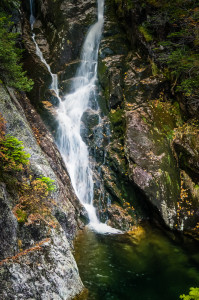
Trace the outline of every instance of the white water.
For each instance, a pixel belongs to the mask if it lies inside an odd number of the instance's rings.
[[[52,77],[52,83],[51,87],[55,92],[59,100],[59,106],[57,112],[57,118],[59,123],[58,138],[58,145],[68,170],[72,184],[77,196],[85,208],[88,214],[90,222],[89,225],[96,231],[102,233],[120,233],[120,231],[100,222],[97,217],[95,209],[93,205],[93,191],[94,187],[93,183],[92,172],[89,162],[89,155],[87,147],[83,141],[80,134],[81,124],[81,119],[83,114],[89,107],[89,101],[92,97],[96,97],[95,90],[96,88],[97,72],[98,50],[101,37],[103,24],[104,20],[103,16],[104,12],[104,0],[98,0],[98,21],[90,27],[84,43],[81,55],[81,63],[77,71],[75,79],[71,88],[71,93],[64,96],[63,101],[59,97],[57,74],[52,74],[51,70],[37,44],[34,33],[32,37],[36,47],[36,53],[48,69]],[[33,0],[30,0],[31,12],[30,20],[31,28],[33,29],[35,19],[33,14],[32,3]]]
[[[60,102],[61,100],[59,96],[58,81],[58,79],[57,74],[53,74],[49,65],[46,61],[43,56],[43,54],[40,49],[37,43],[35,38],[35,34],[33,32],[32,37],[32,39],[35,45],[36,49],[36,54],[40,59],[42,63],[46,66],[52,78],[51,88],[55,93]],[[33,31],[34,24],[35,22],[35,18],[33,12],[33,1],[35,0],[30,0],[30,20],[31,30]]]

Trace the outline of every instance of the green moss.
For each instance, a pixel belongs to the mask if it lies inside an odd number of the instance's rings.
[[[43,182],[41,183],[45,183],[47,187],[47,191],[50,192],[52,192],[56,190],[56,186],[54,184],[55,180],[53,180],[48,177],[40,177],[42,178],[37,178],[37,180]]]
[[[169,154],[168,155],[168,160],[169,166],[171,162],[171,158]]]
[[[116,110],[112,109],[111,110],[109,114],[109,118],[112,126],[113,132],[113,137],[117,139],[123,146],[123,142],[125,133],[125,120],[123,116],[124,112],[122,108],[118,107]]]
[[[153,76],[157,76],[159,74],[159,70],[157,66],[154,61],[151,62],[152,74]]]
[[[146,26],[142,25],[140,25],[139,28],[140,33],[142,34],[147,42],[151,42],[153,39],[153,38],[150,32],[147,28]]]
[[[170,176],[168,172],[165,172],[166,178],[168,184],[172,185],[171,177]]]
[[[100,79],[100,81],[104,82],[106,80],[106,76],[107,68],[105,62],[100,59],[99,58],[98,69],[98,75]]]
[[[189,295],[180,295],[180,299],[189,300],[198,300],[199,298],[199,288],[195,288],[191,287],[190,290]]]
[[[21,209],[17,209],[16,212],[17,219],[18,223],[25,223],[27,220],[27,215],[26,211],[25,211]]]
[[[115,125],[121,124],[123,116],[123,110],[119,108],[118,108],[115,110],[112,109],[109,116],[110,116],[111,123]]]
[[[147,119],[143,116],[142,115],[142,119],[147,125]]]
[[[161,137],[165,137],[169,140],[173,139],[175,132],[174,133],[175,128],[176,128],[183,124],[182,120],[179,105],[175,102],[173,105],[172,103],[167,101],[167,102],[163,101],[162,96],[162,94],[159,100],[150,101],[152,109],[153,116],[153,120],[154,128],[157,128],[157,132],[158,132],[163,136]]]

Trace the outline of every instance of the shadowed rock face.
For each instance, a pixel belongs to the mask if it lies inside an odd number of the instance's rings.
[[[71,66],[74,65],[76,71],[77,63],[85,36],[85,35],[89,27],[96,19],[96,1],[59,1],[61,0],[54,1],[48,0],[50,1],[34,0],[33,11],[36,19],[33,30],[36,35],[35,37],[39,47],[43,54],[53,73],[58,73],[61,78],[67,77],[67,81],[62,83],[60,87],[65,93],[70,87],[70,80],[68,80],[74,76],[71,72]],[[32,102],[35,106],[43,108],[41,101],[48,99],[48,95],[46,94],[51,82],[51,78],[45,65],[41,63],[35,52],[35,45],[31,37],[31,32],[29,22],[30,10],[29,1],[23,1],[24,14],[23,37],[24,44],[26,51],[24,55],[24,63],[29,76],[33,79],[35,83],[34,88],[29,95]]]
[[[69,63],[79,57],[82,45],[87,31],[89,26],[94,23],[96,16],[96,1],[92,0],[93,1],[59,1],[51,1],[35,0],[36,12],[36,16],[38,20],[41,20],[40,25],[35,24],[39,37],[41,34],[41,40],[46,39],[49,46],[49,51],[48,55],[52,66],[52,71],[57,73],[58,71],[63,70],[65,71],[65,64]],[[38,37],[38,43],[40,46],[40,41]],[[39,32],[43,30],[43,34]]]
[[[128,229],[135,221],[135,213],[133,208],[125,205],[127,200],[134,208],[136,202],[151,203],[151,209],[147,205],[146,210],[156,210],[167,225],[171,228],[181,229],[185,223],[185,228],[194,228],[197,223],[197,218],[193,221],[186,207],[181,211],[179,207],[185,206],[182,202],[182,186],[189,190],[189,196],[193,201],[193,209],[197,215],[197,190],[198,167],[194,161],[198,155],[198,151],[192,152],[194,137],[176,138],[172,141],[171,136],[176,127],[180,117],[180,112],[175,109],[170,100],[171,88],[161,73],[154,75],[154,66],[151,59],[147,60],[148,54],[153,57],[150,47],[139,32],[138,28],[143,12],[136,3],[134,10],[126,12],[125,8],[121,15],[116,16],[115,12],[117,11],[114,1],[106,1],[104,31],[99,52],[99,78],[103,93],[100,97],[100,104],[104,114],[108,116],[103,119],[105,127],[99,135],[100,125],[94,122],[95,117],[89,112],[83,117],[82,136],[90,148],[90,154],[95,157],[96,164],[95,181],[96,192],[95,203],[102,219],[106,220],[110,210],[106,208],[110,198],[112,203],[117,202],[120,207],[117,211],[117,219],[115,224],[119,224],[118,217],[119,211],[121,211],[121,217],[129,213],[133,219],[125,224],[122,220],[123,228]],[[88,26],[96,19],[96,1],[46,1],[36,0],[34,11],[36,18],[34,29],[37,41],[47,61],[51,66],[53,72],[58,72],[61,96],[69,90],[79,62],[80,51]],[[44,66],[41,72],[37,62],[39,78],[35,75],[36,84],[35,93],[31,100],[36,101],[47,100],[56,106],[56,96],[46,91],[49,74],[45,73]],[[37,60],[33,53],[35,49],[30,37],[30,26],[25,20],[24,31],[25,47],[30,54],[30,58]],[[52,131],[57,129],[53,113],[48,109],[46,120]],[[165,98],[160,101],[168,103],[164,107],[158,108],[155,101],[160,98],[162,92]],[[29,7],[24,0],[24,5],[27,21]],[[100,190],[101,176],[104,183],[103,194]],[[34,66],[30,69],[34,74]],[[104,165],[104,156],[107,160]],[[141,195],[136,196],[139,190]],[[100,198],[101,204],[97,203]],[[134,192],[135,187],[139,188]],[[188,177],[184,176],[184,171]],[[111,210],[115,212],[115,207]],[[125,209],[124,214],[121,209]]]
[[[110,139],[109,147],[107,147],[108,155],[107,169],[104,175],[106,187],[120,206],[126,207],[122,198],[130,199],[130,195],[122,197],[118,192],[121,188],[121,169],[125,169],[122,177],[132,188],[136,186],[143,196],[141,203],[146,202],[150,205],[147,210],[157,211],[166,225],[173,229],[184,230],[194,234],[198,219],[198,196],[196,183],[198,179],[198,167],[196,161],[198,154],[197,139],[198,131],[186,133],[182,135],[176,133],[182,121],[181,114],[175,99],[171,103],[169,85],[162,73],[154,74],[153,65],[146,57],[146,46],[140,38],[137,26],[140,17],[138,13],[139,9],[135,10],[136,14],[130,19],[125,11],[118,16],[123,28],[120,27],[114,13],[113,1],[106,1],[106,15],[104,27],[104,32],[99,53],[99,78],[108,115],[111,123],[112,135]],[[187,207],[183,197],[184,188],[188,194],[186,200],[191,199],[191,210]],[[117,155],[117,164],[113,163],[113,159]],[[131,199],[130,204],[135,205],[135,199]]]

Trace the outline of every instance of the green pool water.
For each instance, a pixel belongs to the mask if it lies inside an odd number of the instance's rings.
[[[191,243],[187,247],[189,251],[185,250],[178,242],[169,238],[157,229],[146,226],[139,228],[130,234],[114,235],[103,235],[93,232],[88,228],[80,232],[75,242],[75,256],[83,283],[89,292],[86,299],[91,300],[107,300],[111,299],[118,300],[172,300],[179,299],[179,295],[183,293],[188,293],[190,286],[199,287],[199,268],[197,263],[199,262],[199,252],[196,246]]]

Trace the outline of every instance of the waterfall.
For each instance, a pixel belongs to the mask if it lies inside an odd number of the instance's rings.
[[[83,141],[80,134],[81,124],[81,119],[83,114],[89,107],[89,100],[96,97],[97,66],[98,64],[98,53],[104,20],[103,16],[104,8],[104,0],[98,0],[98,20],[95,24],[91,26],[88,32],[82,49],[81,58],[81,62],[71,88],[71,93],[64,96],[63,101],[60,102],[58,110],[58,119],[59,123],[58,142],[59,148],[63,157],[69,173],[71,181],[77,196],[86,209],[90,220],[90,226],[98,232],[109,233],[115,233],[119,231],[100,222],[97,217],[95,209],[93,205],[93,199],[94,195],[93,190],[93,179],[92,172],[89,161],[89,155],[87,147]]]
[[[91,227],[96,231],[102,233],[119,233],[120,231],[100,222],[97,217],[95,207],[93,206],[94,188],[92,172],[89,160],[89,154],[87,146],[83,141],[80,134],[81,124],[81,119],[83,114],[89,107],[89,100],[96,99],[96,85],[97,77],[98,55],[99,46],[101,37],[104,20],[104,0],[98,0],[98,19],[96,23],[89,28],[81,53],[81,62],[72,85],[70,93],[64,96],[62,101],[59,95],[57,75],[52,73],[50,68],[36,42],[34,32],[32,38],[36,46],[36,53],[48,69],[52,77],[52,82],[51,87],[55,92],[59,100],[59,106],[57,110],[57,119],[59,125],[57,143],[67,168],[74,189],[77,196],[87,211],[89,218]],[[31,10],[30,22],[32,30],[34,25],[35,19],[32,8],[33,0],[30,0]]]
[[[60,102],[61,100],[59,96],[58,81],[58,79],[57,74],[53,74],[49,65],[46,61],[43,56],[43,54],[40,49],[37,43],[35,38],[35,34],[33,32],[32,35],[32,39],[35,45],[36,49],[36,54],[40,59],[42,63],[46,66],[52,78],[51,88],[55,93]],[[31,30],[33,31],[35,21],[35,17],[33,13],[33,1],[35,0],[30,0],[30,19]]]

